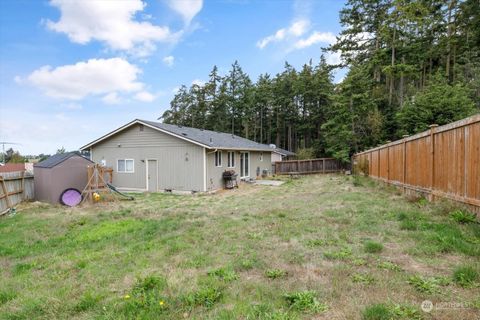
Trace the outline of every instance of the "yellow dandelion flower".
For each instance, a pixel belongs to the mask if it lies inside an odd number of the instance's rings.
[[[129,299],[130,298],[130,294],[129,296],[128,294],[124,296],[124,299]]]
[[[162,300],[160,300],[159,303],[159,305],[163,306],[164,305],[164,301]]]

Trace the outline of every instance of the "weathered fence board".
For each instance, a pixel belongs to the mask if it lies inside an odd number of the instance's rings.
[[[0,214],[4,213],[10,208],[25,200],[30,200],[34,199],[34,192],[33,175],[24,171],[17,172],[8,172],[0,173]]]
[[[412,190],[428,194],[430,199],[437,197],[447,198],[480,208],[480,113],[471,117],[439,127],[433,124],[430,130],[384,145],[354,155],[354,166],[358,168],[365,168],[370,176],[388,183],[403,187],[404,190]]]
[[[299,160],[295,160],[283,161],[275,162],[275,173],[280,175],[283,174],[304,174],[323,173],[327,173],[338,172],[344,169],[340,161],[332,158],[319,158],[317,159]]]

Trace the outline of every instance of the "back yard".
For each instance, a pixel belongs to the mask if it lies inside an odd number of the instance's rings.
[[[480,224],[468,221],[469,216],[445,203],[429,204],[423,199],[406,199],[393,189],[376,184],[368,179],[329,175],[289,180],[281,187],[243,186],[238,190],[211,195],[182,196],[169,194],[138,195],[133,202],[105,203],[81,209],[69,209],[33,203],[23,205],[16,215],[0,218],[0,317],[6,319],[133,319],[201,319],[479,319]],[[421,310],[420,304],[429,299],[434,305],[430,314]]]

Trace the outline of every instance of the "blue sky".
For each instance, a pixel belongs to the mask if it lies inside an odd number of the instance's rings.
[[[258,1],[236,0],[211,1],[191,0],[74,1],[64,0],[41,1],[3,0],[0,5],[0,140],[21,143],[13,147],[24,154],[53,153],[62,146],[69,150],[75,150],[94,139],[136,118],[155,120],[167,109],[175,91],[180,85],[206,81],[213,65],[217,65],[222,74],[228,71],[233,61],[238,60],[243,69],[255,80],[262,73],[276,74],[282,70],[285,60],[299,68],[311,58],[317,64],[322,48],[333,42],[340,29],[338,14],[344,1],[331,0],[303,1]],[[330,55],[326,58],[331,62],[337,61],[338,56]]]

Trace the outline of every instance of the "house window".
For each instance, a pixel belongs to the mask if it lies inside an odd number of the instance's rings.
[[[221,167],[222,165],[222,152],[220,151],[216,151],[215,154],[215,166],[217,167]]]
[[[228,167],[230,168],[234,168],[235,166],[235,153],[233,152],[229,152],[227,153],[228,159]]]
[[[117,160],[117,172],[122,173],[133,173],[134,171],[134,160],[132,159],[121,159]]]
[[[263,152],[260,152],[260,156],[259,157],[260,161],[263,161]]]

